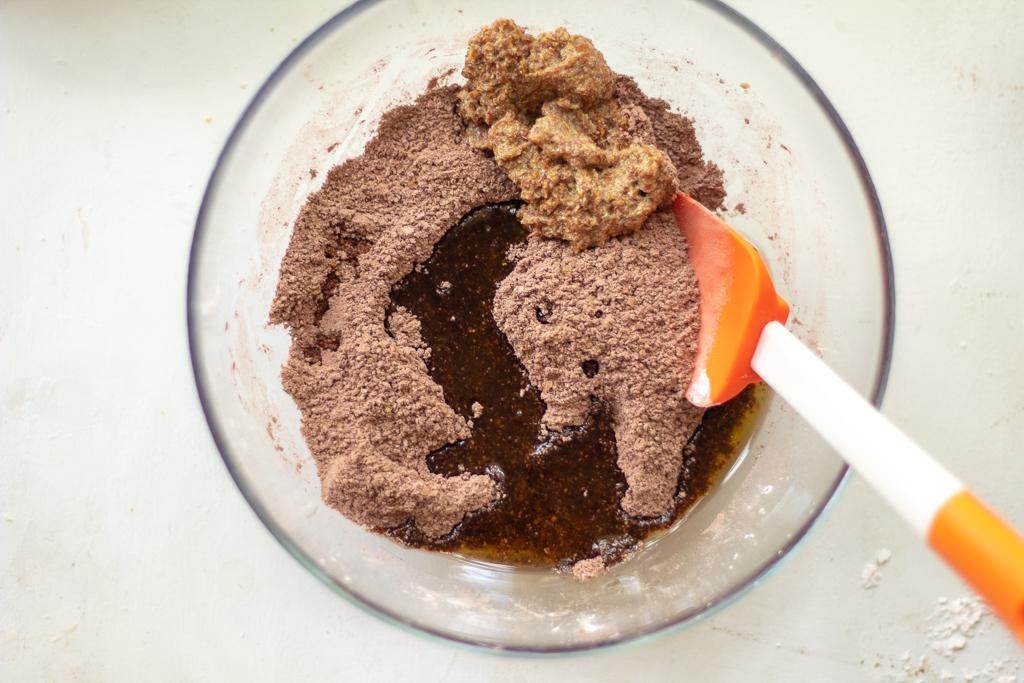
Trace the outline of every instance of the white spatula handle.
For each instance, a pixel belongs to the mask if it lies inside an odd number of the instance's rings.
[[[905,520],[926,541],[936,513],[956,494],[964,488],[963,484],[894,426],[783,326],[773,321],[764,328],[751,363],[753,370],[805,419]]]

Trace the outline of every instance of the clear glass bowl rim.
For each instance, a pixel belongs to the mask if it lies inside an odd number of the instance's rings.
[[[820,508],[777,554],[776,559],[746,583],[737,586],[697,613],[642,631],[602,642],[543,650],[507,648],[466,638],[460,638],[413,623],[402,616],[336,584],[287,535],[237,473],[230,456],[230,448],[216,417],[209,390],[204,383],[194,307],[198,257],[210,201],[215,194],[225,160],[283,73],[339,26],[370,7],[391,0],[358,0],[334,16],[305,39],[279,64],[256,93],[233,128],[216,162],[199,208],[190,255],[186,298],[189,347],[198,394],[212,436],[224,463],[243,496],[269,531],[295,559],[332,590],[369,613],[387,622],[436,641],[511,654],[553,655],[575,653],[624,645],[668,633],[706,618],[744,594],[773,571],[810,532],[833,503],[850,470],[846,465],[839,472]],[[895,289],[893,265],[885,220],[877,193],[863,158],[842,118],[815,81],[784,48],[745,16],[718,0],[684,0],[705,6],[742,29],[771,52],[804,87],[829,119],[850,156],[873,214],[885,293],[882,348],[870,399],[877,408],[881,405],[890,369],[895,327]]]

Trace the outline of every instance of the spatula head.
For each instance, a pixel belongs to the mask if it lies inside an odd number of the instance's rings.
[[[672,207],[680,228],[689,245],[689,257],[698,278],[700,290],[700,327],[694,372],[685,397],[699,407],[710,407],[731,399],[749,384],[761,380],[749,365],[762,331],[767,322],[776,321],[785,324],[789,314],[789,305],[777,295],[764,262],[754,248],[715,214],[691,198],[679,193]]]

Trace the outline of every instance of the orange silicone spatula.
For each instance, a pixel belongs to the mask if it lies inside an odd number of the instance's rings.
[[[762,378],[777,394],[791,405],[905,520],[983,598],[1024,645],[1024,537],[973,495],[963,484],[888,421],[784,327],[790,308],[776,293],[765,266],[756,250],[716,215],[688,197],[679,194],[673,206],[679,227],[690,246],[689,255],[700,284],[701,320],[696,367],[686,396],[696,405],[707,407],[732,398],[746,385]]]

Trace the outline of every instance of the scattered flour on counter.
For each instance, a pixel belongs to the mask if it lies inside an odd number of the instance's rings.
[[[879,573],[879,567],[889,561],[893,554],[887,549],[882,548],[877,554],[875,560],[866,564],[862,570],[860,575],[862,588],[867,589],[875,588],[883,578]]]
[[[996,659],[990,662],[982,669],[975,671],[961,671],[961,678],[968,683],[1018,683],[1017,671],[1020,667],[1020,663],[1011,659]],[[949,677],[941,680],[953,680],[953,673],[944,670],[941,675]]]
[[[952,681],[967,683],[1024,683],[1022,676],[1023,659],[1012,657],[990,658],[993,653],[983,644],[972,649],[967,648],[972,639],[986,634],[996,619],[984,602],[975,596],[965,596],[951,600],[940,596],[934,611],[920,629],[910,629],[909,632],[924,633],[923,647],[907,649],[901,656],[877,654],[860,660],[875,674],[875,680],[891,682],[928,683]],[[884,564],[880,555],[872,564],[876,572],[878,564]],[[958,654],[967,660],[954,665]],[[914,651],[924,650],[927,654],[919,655]],[[887,554],[885,562],[892,556]]]
[[[904,680],[923,681],[924,679],[919,677],[926,673],[928,661],[927,655],[918,657],[916,662],[911,660],[913,659],[911,650],[907,650],[901,657],[901,673],[895,680]]]
[[[974,671],[962,670],[961,675],[963,680],[967,683],[1018,683],[1017,671],[1020,664],[1007,659],[991,661],[984,668]]]
[[[951,601],[941,597],[927,633],[931,650],[953,661],[956,652],[963,649],[983,618],[990,613],[988,609],[978,598],[966,596]]]

